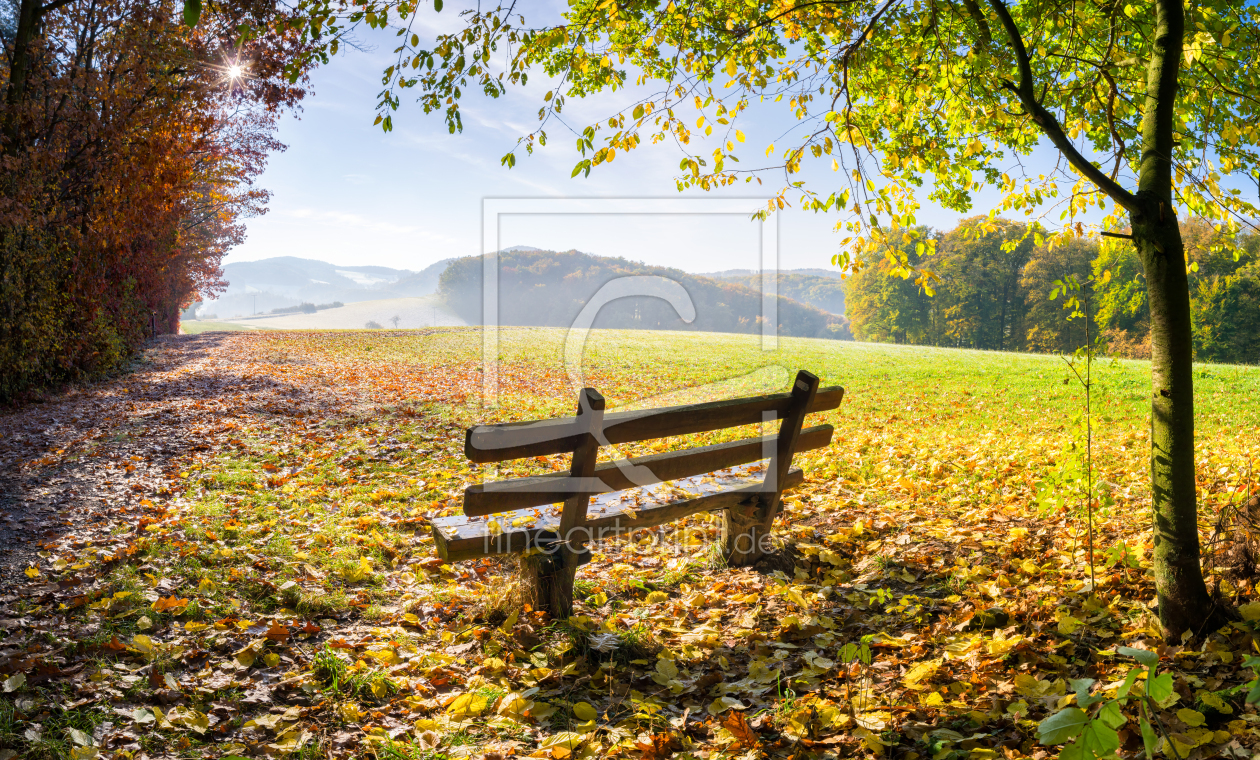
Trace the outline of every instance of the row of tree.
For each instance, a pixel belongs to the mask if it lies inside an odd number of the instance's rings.
[[[626,293],[600,307],[591,326],[602,328],[705,331],[714,332],[760,333],[764,325],[762,293],[745,285],[617,258],[595,256],[577,252],[530,251],[505,251],[498,253],[498,324],[570,327],[606,284],[629,277],[643,277],[627,287]],[[468,257],[455,260],[441,274],[439,291],[452,309],[463,319],[475,325],[483,321],[483,257]],[[849,338],[846,319],[779,295],[776,322],[778,335],[803,337]],[[676,304],[667,299],[683,295],[668,283],[674,283],[686,293]],[[684,318],[677,307],[695,310],[690,320]]]
[[[896,253],[910,265],[929,270],[940,279],[928,283],[934,294],[910,278],[903,278],[882,250],[866,250],[865,259],[871,262],[847,279],[847,312],[855,338],[860,340],[1015,351],[1068,352],[1102,334],[1112,355],[1150,358],[1150,313],[1142,264],[1132,244],[1124,239],[1076,240],[1056,245],[1037,244],[1037,231],[1021,223],[970,218],[946,233],[920,228],[917,241],[908,240]],[[1245,235],[1233,248],[1209,225],[1196,219],[1181,223],[1190,282],[1195,354],[1198,360],[1231,363],[1260,363],[1260,235]],[[1072,318],[1060,282],[1081,282],[1082,310],[1088,305],[1089,316]],[[927,237],[936,246],[918,246]]]
[[[177,5],[139,0],[17,0],[4,6],[0,35],[5,51],[0,66],[0,401],[35,386],[107,371],[121,364],[147,336],[177,330],[179,310],[198,292],[213,293],[220,280],[219,260],[243,235],[242,218],[262,212],[267,193],[252,186],[269,152],[280,148],[273,135],[279,113],[302,98],[301,76],[281,76],[301,43],[278,22],[285,11],[274,4],[237,1],[216,4],[195,29],[188,28]]]

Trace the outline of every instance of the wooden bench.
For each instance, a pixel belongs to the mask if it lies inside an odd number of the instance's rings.
[[[667,408],[604,414],[604,398],[592,388],[582,390],[576,416],[540,421],[477,426],[466,431],[465,454],[471,461],[485,464],[565,453],[573,454],[569,471],[472,485],[465,490],[463,516],[435,518],[431,522],[438,555],[448,562],[522,552],[522,581],[529,603],[563,620],[571,614],[574,572],[589,559],[588,542],[618,537],[621,533],[664,524],[701,512],[723,511],[723,553],[730,566],[754,564],[768,550],[767,539],[779,507],[782,492],[803,482],[803,472],[790,466],[794,453],[828,446],[834,429],[829,425],[802,428],[806,414],[838,408],[845,392],[840,386],[819,389],[818,377],[801,370],[789,392]],[[745,426],[780,419],[779,434],[597,464],[599,447]]]

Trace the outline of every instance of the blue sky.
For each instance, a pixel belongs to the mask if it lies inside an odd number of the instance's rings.
[[[413,100],[404,100],[391,134],[372,126],[376,96],[394,38],[392,34],[362,39],[377,50],[345,52],[312,76],[312,91],[299,114],[285,116],[278,134],[289,150],[272,157],[260,184],[272,192],[269,214],[248,222],[248,240],[229,254],[224,263],[288,255],[347,265],[379,265],[418,270],[441,259],[480,253],[482,198],[666,198],[719,196],[749,198],[749,212],[762,206],[777,178],[708,193],[696,189],[680,195],[673,182],[681,155],[674,145],[644,146],[594,170],[589,178],[569,178],[577,159],[573,137],[561,125],[551,124],[549,145],[521,158],[512,170],[501,167],[498,159],[535,125],[542,87],[535,84],[496,100],[473,95],[464,98],[464,132],[450,135],[440,114],[425,115]],[[695,272],[759,266],[759,233],[754,222],[735,216],[600,216],[583,217],[521,216],[503,220],[502,246],[523,245],[620,256]],[[838,217],[788,210],[778,220],[781,268],[828,267],[841,237],[832,230]],[[742,166],[765,160],[764,148],[797,127],[783,104],[755,107],[740,124],[748,136]],[[615,113],[632,95],[624,92],[587,101],[570,100],[565,114],[575,127]],[[835,175],[820,162],[807,168],[804,177],[823,195],[840,188]],[[958,214],[925,207],[918,221],[938,227],[952,227]],[[458,23],[456,13],[443,13],[441,23]]]

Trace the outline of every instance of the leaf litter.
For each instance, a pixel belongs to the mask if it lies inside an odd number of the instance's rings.
[[[1215,587],[1240,602],[1243,620],[1199,640],[1163,643],[1155,628],[1142,497],[1144,454],[1124,426],[1099,457],[1116,507],[1101,520],[1096,590],[1091,587],[1080,527],[1065,507],[1041,508],[1045,476],[1063,459],[1065,433],[1052,427],[963,428],[979,409],[933,429],[930,447],[907,431],[969,403],[965,396],[916,411],[857,382],[841,410],[829,416],[840,444],[798,458],[808,482],[785,499],[778,552],[754,569],[725,569],[713,549],[720,524],[707,514],[598,548],[578,575],[576,615],[558,622],[512,602],[512,558],[446,565],[433,554],[429,520],[458,512],[463,487],[476,481],[562,469],[562,456],[490,472],[462,459],[462,429],[471,423],[567,414],[572,394],[537,331],[516,334],[500,372],[505,404],[483,412],[477,333],[445,332],[206,334],[155,341],[130,374],[76,389],[1,416],[6,575],[0,597],[0,756],[97,758],[256,757],[506,758],[511,757],[1049,757],[1058,751],[1038,741],[1077,728],[1073,679],[1094,678],[1104,690],[1118,688],[1132,663],[1116,650],[1126,646],[1155,653],[1169,680],[1159,706],[1167,757],[1249,756],[1257,747],[1260,716],[1247,701],[1260,607],[1248,582],[1220,569]],[[611,397],[642,398],[676,389],[684,374],[650,361],[627,336],[626,362],[595,365],[587,380]],[[1225,465],[1204,454],[1204,504],[1235,502],[1255,489],[1239,476],[1257,454],[1244,439]],[[1135,715],[1117,711],[1119,752],[1135,757],[1143,746]],[[717,350],[705,372],[730,373],[732,361]]]

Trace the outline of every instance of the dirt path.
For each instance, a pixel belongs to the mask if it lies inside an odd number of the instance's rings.
[[[101,527],[109,517],[133,508],[151,484],[149,469],[180,453],[189,444],[165,429],[155,436],[145,418],[164,412],[174,404],[174,398],[152,399],[144,413],[133,413],[138,389],[162,382],[171,373],[204,364],[217,339],[211,335],[187,339],[163,339],[153,342],[135,366],[135,371],[112,381],[73,388],[0,415],[0,582],[8,595],[15,583],[27,581],[23,570],[31,565],[41,543],[67,533]],[[142,468],[129,462],[134,455],[149,463]]]
[[[317,404],[339,406],[345,400],[326,388],[292,388],[255,369],[258,358],[240,350],[249,339],[241,334],[209,333],[199,335],[163,337],[150,343],[128,373],[112,380],[71,388],[15,410],[0,413],[0,605],[13,602],[19,585],[24,593],[41,595],[67,590],[27,583],[26,571],[44,543],[56,541],[73,531],[78,542],[107,551],[118,535],[171,493],[181,457],[208,449],[236,415],[261,412],[284,413],[283,406]]]
[[[16,409],[0,411],[0,682],[0,758],[96,757],[96,750],[121,750],[128,757],[187,758],[191,742],[213,737],[279,746],[286,755],[310,742],[346,754],[364,733],[306,719],[311,697],[297,686],[290,668],[310,667],[310,648],[328,640],[363,642],[367,635],[351,605],[323,611],[318,625],[309,616],[282,626],[277,617],[244,622],[230,610],[255,616],[249,592],[237,593],[247,573],[269,589],[273,558],[242,553],[243,562],[208,584],[230,596],[232,603],[208,623],[177,619],[158,602],[207,598],[196,581],[176,569],[170,544],[154,554],[153,540],[186,546],[183,525],[203,488],[204,463],[248,445],[286,450],[295,441],[318,440],[329,419],[351,427],[376,424],[385,408],[414,397],[426,384],[422,373],[373,394],[371,373],[332,354],[297,350],[307,336],[298,333],[236,332],[170,336],[151,342],[125,374],[111,380],[70,388]],[[241,733],[241,711],[256,712],[267,727],[277,704],[279,712],[303,710],[299,728],[274,738],[252,724]],[[293,475],[264,462],[245,474],[265,490]],[[242,664],[239,646],[264,646],[285,650]],[[161,639],[161,653],[180,652],[179,659],[156,663],[159,650],[141,630]],[[374,339],[423,336],[432,331],[378,332]],[[192,733],[176,737],[154,733],[152,723],[163,708],[170,719],[157,719],[159,731]],[[357,458],[346,463],[351,482],[360,475]],[[227,743],[228,754],[241,754],[244,744]],[[142,580],[124,591],[128,578]]]

